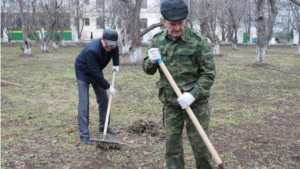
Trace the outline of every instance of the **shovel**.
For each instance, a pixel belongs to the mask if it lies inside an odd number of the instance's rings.
[[[209,139],[193,112],[191,108],[189,107],[188,107],[184,110],[186,110],[188,114],[195,126],[200,135],[203,140],[205,144],[208,148],[218,166],[219,169],[225,169],[219,156]],[[162,59],[158,59],[157,62],[162,70],[166,76],[171,85],[178,97],[181,97],[182,95],[181,91],[180,90],[169,72],[167,68],[163,62]]]

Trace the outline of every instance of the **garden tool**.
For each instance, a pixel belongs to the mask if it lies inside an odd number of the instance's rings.
[[[109,118],[110,114],[110,110],[112,101],[112,94],[110,94],[109,99],[107,110],[106,116],[104,129],[103,132],[103,136],[102,140],[100,139],[90,139],[91,142],[97,146],[108,149],[118,149],[120,148],[120,144],[116,141],[110,140],[106,140],[106,136],[107,132]],[[114,86],[115,76],[115,71],[113,71],[112,86]]]
[[[208,148],[218,166],[219,169],[225,169],[220,158],[218,154],[214,148],[208,137],[203,129],[200,124],[193,112],[189,105],[185,110],[186,110],[188,114],[196,128],[204,142]],[[181,98],[182,94],[180,90],[174,80],[167,68],[163,62],[162,59],[158,59],[157,62],[169,81],[177,96]]]

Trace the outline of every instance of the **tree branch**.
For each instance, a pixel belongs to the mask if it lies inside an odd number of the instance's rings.
[[[294,3],[300,7],[300,2],[296,0],[289,0]]]
[[[160,26],[164,26],[163,25],[160,21],[160,23],[153,24],[145,29],[140,33],[140,37],[141,37],[153,29]]]

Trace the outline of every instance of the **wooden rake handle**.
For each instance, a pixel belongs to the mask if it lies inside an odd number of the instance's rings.
[[[220,169],[224,169],[222,162],[222,161],[219,156],[203,129],[200,124],[190,107],[188,107],[184,110],[186,110],[188,114],[195,126],[204,142],[208,148],[214,159]],[[181,97],[182,95],[181,91],[180,90],[169,72],[167,68],[161,59],[160,58],[157,62],[162,70],[166,76],[171,85],[178,97]]]
[[[112,101],[112,96],[114,95],[110,94],[109,99],[107,110],[106,116],[104,129],[103,134],[103,140],[107,139],[106,138],[107,131],[109,118],[110,114],[111,105]],[[113,74],[111,86],[114,86],[115,76],[115,71],[113,71]]]

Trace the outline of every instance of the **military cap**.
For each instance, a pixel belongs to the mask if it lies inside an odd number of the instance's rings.
[[[160,7],[163,18],[169,21],[174,21],[172,22],[181,21],[183,20],[187,17],[188,13],[188,7],[184,1],[182,0],[167,0],[162,3],[161,2],[161,7]]]

